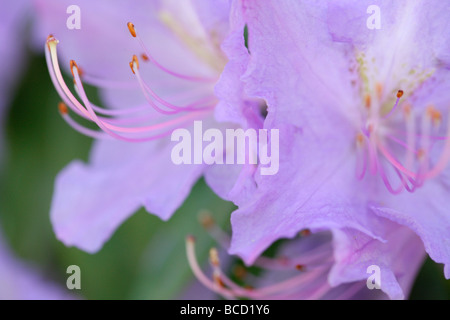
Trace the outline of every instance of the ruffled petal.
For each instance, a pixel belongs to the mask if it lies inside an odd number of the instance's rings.
[[[358,181],[355,177],[355,159],[338,146],[339,139],[336,139],[337,150],[322,148],[320,140],[306,128],[300,134],[297,128],[289,131],[285,127],[280,130],[280,164],[279,172],[275,175],[261,177],[257,181],[257,189],[252,200],[248,203],[240,206],[238,210],[233,213],[231,218],[233,233],[230,253],[240,255],[247,264],[251,264],[257,256],[263,252],[271,243],[280,238],[292,238],[301,230],[307,228],[315,230],[329,230],[335,228],[351,227],[381,240],[372,230],[372,215],[365,214],[369,195],[365,193],[356,191],[364,188],[364,182]],[[327,164],[322,163],[327,159]]]
[[[392,299],[403,299],[408,296],[413,284],[415,278],[425,258],[425,253],[422,242],[418,236],[408,228],[402,226],[391,222],[386,219],[380,218],[377,224],[377,228],[386,240],[386,242],[381,242],[358,231],[345,228],[341,230],[333,230],[335,249],[334,247],[335,264],[330,272],[329,279],[331,285],[335,286],[356,281],[366,280],[372,275],[373,271],[370,267],[379,268],[380,274],[380,289],[384,292]]]
[[[448,195],[450,191],[450,170],[448,167],[446,171],[432,181],[428,181],[413,194],[403,193],[395,197],[386,193],[381,199],[384,200],[372,203],[372,210],[378,215],[410,228],[422,239],[426,251],[434,261],[445,264],[444,272],[447,279],[450,279],[450,215],[448,209]]]
[[[279,131],[279,147],[280,161],[278,174],[271,176],[256,176],[257,188],[253,200],[239,208],[232,216],[233,235],[230,253],[238,254],[249,264],[274,241],[280,238],[290,238],[303,228],[317,229],[321,230],[349,226],[374,236],[370,229],[370,218],[360,213],[365,211],[367,194],[354,192],[362,187],[355,177],[355,158],[351,156],[356,135],[351,124],[351,109],[341,112],[339,105],[348,107],[345,102],[352,97],[351,78],[345,51],[333,48],[324,22],[326,11],[322,5],[310,6],[300,2],[282,2],[271,1],[263,3],[245,2],[245,14],[249,32],[250,65],[243,78],[248,94],[264,99],[268,106],[268,115],[265,122],[265,128]],[[316,23],[313,27],[310,23],[311,17]]]
[[[215,94],[220,99],[215,109],[215,117],[217,121],[226,125],[230,128],[259,129],[263,127],[263,118],[261,112],[262,101],[253,99],[249,99],[244,91],[244,83],[240,80],[247,68],[250,58],[249,53],[245,45],[244,31],[245,23],[241,9],[234,1],[230,13],[230,31],[228,36],[221,45],[222,50],[227,56],[229,60],[215,88]],[[253,176],[255,171],[254,165],[225,164],[227,165],[213,165],[208,167],[205,173],[205,178],[209,186],[221,197],[239,204],[252,197],[256,187]]]
[[[201,175],[203,170],[203,165],[174,165],[171,159],[171,150],[174,144],[164,140],[157,143],[133,144],[116,141],[97,141],[92,151],[91,164],[87,165],[79,161],[73,162],[59,174],[56,181],[51,210],[51,220],[57,237],[68,246],[75,246],[89,252],[96,252],[101,248],[104,242],[108,240],[117,227],[141,206],[145,206],[147,210],[165,220],[169,219],[172,214],[183,202],[190,192],[191,188]]]

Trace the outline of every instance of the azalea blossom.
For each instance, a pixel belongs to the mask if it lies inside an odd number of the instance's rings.
[[[51,210],[51,218],[57,237],[67,245],[74,245],[88,252],[96,252],[123,221],[142,206],[166,221],[185,199],[194,183],[203,175],[210,186],[220,195],[237,203],[251,194],[254,166],[242,165],[175,165],[171,160],[171,132],[179,127],[192,130],[194,120],[202,120],[204,128],[216,128],[222,130],[227,126],[246,128],[257,128],[263,126],[259,102],[247,100],[238,80],[249,54],[244,45],[244,25],[227,1],[139,1],[132,2],[76,1],[82,13],[80,30],[67,30],[65,8],[69,5],[69,1],[56,1],[50,6],[47,1],[36,1],[38,16],[37,34],[50,34],[45,42],[45,50],[50,76],[63,102],[58,106],[62,117],[70,126],[87,136],[96,138],[89,162],[74,161],[57,176]],[[94,105],[85,90],[86,83],[96,86],[107,108]],[[64,80],[60,65],[70,70],[76,87],[71,91]],[[93,122],[100,130],[87,126],[74,116]],[[227,64],[229,52],[240,57],[235,62]]]
[[[449,131],[450,82],[449,73],[449,4],[437,1],[341,1],[337,3],[322,1],[311,3],[303,1],[243,1],[239,3],[249,30],[249,49],[251,56],[246,70],[241,77],[248,95],[266,100],[269,111],[263,127],[280,129],[280,170],[276,176],[255,175],[257,187],[250,201],[241,204],[232,216],[232,237],[229,252],[238,255],[249,265],[257,262],[261,253],[277,239],[294,237],[300,230],[308,229],[315,233],[327,231],[332,232],[333,260],[326,276],[331,287],[368,279],[367,268],[375,264],[381,269],[381,288],[390,298],[405,298],[426,251],[434,261],[445,264],[445,277],[450,278],[450,215],[448,211],[448,162],[450,158]],[[367,28],[367,8],[377,4],[381,13],[381,29]]]

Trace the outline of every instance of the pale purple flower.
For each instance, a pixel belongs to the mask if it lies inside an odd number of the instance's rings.
[[[249,265],[255,263],[262,252],[277,239],[294,237],[300,230],[310,229],[313,233],[330,230],[333,235],[333,260],[327,282],[332,286],[368,279],[367,267],[377,264],[381,270],[382,290],[392,298],[402,298],[407,295],[415,274],[424,256],[424,249],[434,261],[445,264],[445,277],[450,278],[450,231],[448,163],[450,155],[449,135],[450,77],[449,4],[441,1],[315,1],[268,1],[240,1],[249,32],[250,61],[242,80],[249,95],[267,100],[268,110],[264,128],[280,128],[280,171],[274,176],[255,176],[257,188],[250,201],[243,203],[232,216],[232,237],[230,253],[239,255]],[[377,5],[381,8],[382,29],[367,29],[367,7]]]
[[[47,38],[46,47],[47,62],[52,79],[65,104],[60,105],[61,114],[68,124],[84,134],[96,138],[88,164],[78,161],[71,162],[57,177],[51,211],[51,218],[57,237],[67,245],[73,245],[89,252],[97,251],[120,224],[141,206],[166,221],[185,199],[194,183],[203,175],[210,186],[223,197],[238,202],[251,194],[253,168],[240,165],[221,166],[193,165],[174,165],[171,159],[170,133],[180,126],[192,131],[193,120],[201,119],[205,130],[209,127],[222,129],[226,126],[216,121],[231,121],[244,128],[262,126],[258,103],[246,101],[238,82],[249,55],[244,46],[244,25],[227,1],[141,1],[94,1],[45,1],[35,0],[38,16],[37,30],[44,44],[44,34],[52,34]],[[70,4],[79,5],[82,15],[81,30],[67,30],[65,8]],[[84,91],[83,82],[90,83],[101,89],[100,94],[108,109],[92,105]],[[68,69],[69,65],[74,77],[79,100],[69,90],[62,78],[59,62]],[[96,124],[101,130],[95,131],[75,121],[71,112]],[[228,50],[241,59],[226,66]],[[56,47],[59,39],[62,54],[57,56]],[[216,86],[221,75],[228,76]]]

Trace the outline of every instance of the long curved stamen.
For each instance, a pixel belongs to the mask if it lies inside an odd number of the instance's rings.
[[[435,166],[426,173],[424,175],[424,179],[430,179],[435,177],[439,175],[446,167],[450,161],[450,139],[448,138],[445,141],[445,145],[444,145],[442,153],[440,157],[437,161]],[[447,137],[449,137],[450,137],[450,116],[448,116],[447,125]]]
[[[368,94],[365,96],[363,114],[368,110],[368,118],[365,126],[360,128],[363,133],[359,139],[365,142],[366,149],[360,147],[362,143],[358,143],[357,154],[356,177],[361,180],[365,174],[365,152],[368,153],[369,172],[374,175],[379,174],[388,191],[394,194],[398,194],[404,189],[409,192],[413,192],[424,184],[425,180],[433,178],[440,174],[450,161],[450,116],[448,120],[446,136],[436,135],[432,128],[438,128],[442,123],[442,114],[432,106],[427,107],[425,114],[421,118],[420,132],[416,132],[416,118],[411,105],[405,104],[402,108],[404,118],[405,130],[390,128],[391,122],[386,123],[399,107],[400,101],[404,94],[403,90],[398,90],[397,99],[393,107],[387,114],[380,118],[375,106],[381,106],[383,87],[377,83],[375,98],[376,102],[372,104],[372,96]],[[401,147],[405,150],[405,165],[400,162],[394,153],[390,152],[385,144],[384,138],[388,139]],[[431,162],[431,152],[438,141],[446,141],[441,155],[434,167],[430,168]],[[386,160],[391,166],[402,184],[395,188],[391,184],[391,179],[387,174],[382,162]],[[407,141],[397,138],[396,134],[404,136]],[[385,160],[379,159],[380,154]]]
[[[51,49],[45,50],[45,54],[48,68],[51,79],[58,93],[65,103],[65,104],[70,106],[71,110],[78,114],[80,116],[86,119],[90,119],[85,113],[79,110],[74,104],[71,98],[68,97],[65,90],[62,89],[62,85],[59,81],[56,75],[54,68],[55,64],[51,61]],[[141,106],[133,108],[112,110],[110,109],[105,109],[95,105],[91,105],[96,112],[106,115],[113,116],[128,115],[130,116],[136,113],[144,111],[148,111],[148,106]],[[110,119],[107,121],[117,122],[121,122],[122,120]],[[134,119],[142,119],[141,117]],[[52,41],[58,41],[56,40],[49,40]],[[83,76],[86,77],[86,75]]]
[[[195,239],[190,235],[186,240],[186,249],[189,265],[190,263],[191,268],[199,281],[211,290],[227,298],[232,299],[239,297],[245,297],[255,299],[269,299],[281,293],[286,294],[294,291],[298,291],[301,286],[310,282],[325,274],[330,266],[326,266],[309,271],[272,285],[258,289],[247,289],[240,286],[224,275],[224,274],[220,268],[217,253],[213,251],[212,263],[214,274],[216,278],[215,281],[209,279],[202,271],[198,264],[195,253]],[[320,296],[322,296],[325,292],[322,285],[314,293]],[[225,287],[226,284],[229,288]]]
[[[188,261],[192,271],[198,280],[206,287],[212,291],[217,293],[229,299],[234,299],[235,297],[233,292],[216,284],[205,275],[202,270],[198,264],[195,253],[195,238],[189,235],[186,239],[186,249]]]
[[[62,102],[60,102],[58,106],[59,111],[62,117],[66,122],[69,126],[86,136],[96,139],[112,139],[112,137],[108,135],[101,131],[96,131],[85,127],[79,124],[71,118],[69,114],[68,113],[67,105]]]
[[[400,99],[401,99],[404,94],[404,92],[403,90],[399,90],[397,93],[397,99],[395,104],[389,113],[384,116],[383,119],[388,119],[396,110],[399,104]]]
[[[56,46],[58,42],[53,36],[49,36],[46,43],[47,48],[46,53],[46,57],[50,75],[53,82],[59,94],[64,102],[64,107],[60,107],[60,112],[66,122],[76,130],[88,136],[95,138],[103,139],[106,137],[102,133],[87,128],[74,121],[68,114],[67,107],[83,118],[94,122],[109,136],[117,139],[132,142],[141,142],[155,140],[170,135],[172,131],[183,126],[187,123],[204,116],[211,110],[212,106],[199,109],[183,116],[171,119],[161,123],[151,125],[130,127],[119,126],[118,124],[130,124],[152,120],[154,115],[144,115],[137,116],[138,112],[143,112],[145,108],[137,107],[129,111],[113,110],[106,110],[91,103],[86,94],[81,78],[81,71],[73,60],[71,62],[71,70],[74,77],[75,89],[83,102],[84,107],[75,97],[64,82],[58,62],[57,55]],[[118,116],[122,115],[131,116],[122,119],[112,118],[107,118],[97,115],[97,112],[112,116]],[[131,137],[118,134],[119,132],[127,134],[138,134],[138,137]],[[139,136],[147,132],[153,132],[153,135],[145,137]],[[161,130],[164,132],[155,133]]]
[[[385,172],[382,164],[378,162],[378,166],[380,175],[386,187],[390,193],[395,194],[393,195],[399,194],[403,191],[404,187],[403,179],[401,182],[402,182],[400,186],[398,188],[394,189],[391,184]]]
[[[432,115],[433,111],[433,107],[428,107],[425,115],[422,119],[421,131],[423,135],[420,140],[421,148],[419,152],[418,158],[420,162],[419,168],[422,172],[426,172],[429,170],[430,154],[430,140],[428,137],[431,133]]]
[[[394,136],[390,135],[387,135],[386,137],[397,144],[401,146],[408,151],[410,151],[412,154],[417,156],[419,152],[419,151],[413,148],[410,144],[403,141],[399,139]],[[408,167],[406,168],[410,167],[406,165],[405,167]]]
[[[368,157],[367,152],[365,146],[366,140],[364,135],[360,133],[357,136],[357,162],[356,171],[355,173],[358,180],[362,180],[366,173],[368,164]]]
[[[413,179],[417,179],[417,174],[409,170],[402,165],[401,164],[383,145],[381,142],[377,141],[377,146],[383,156],[387,159],[389,163],[399,170],[401,172],[407,176]]]
[[[133,23],[129,22],[128,21],[127,25],[131,35],[137,39],[142,49],[145,53],[148,60],[161,70],[173,76],[178,78],[195,82],[206,82],[210,83],[218,81],[216,78],[208,77],[200,77],[190,76],[178,73],[167,68],[160,64],[151,54],[140,37]]]
[[[376,146],[376,136],[372,134],[372,135],[369,136],[368,148],[369,156],[369,166],[370,170],[369,171],[372,175],[376,175],[378,170],[378,161],[377,163],[378,154]]]
[[[140,75],[136,74],[136,76],[140,78],[140,81],[142,81],[143,86],[148,93],[157,101],[163,105],[174,110],[181,111],[197,111],[197,110],[210,107],[212,103],[216,102],[216,97],[213,95],[208,96],[210,97],[206,97],[185,106],[178,106],[170,103],[166,101],[156,94],[140,76]]]
[[[57,51],[56,46],[59,42],[52,35],[47,38],[47,50],[45,50],[47,64],[52,81],[60,96],[68,107],[78,115],[86,119],[91,120],[91,117],[85,108],[81,105],[68,88],[63,79],[59,65],[57,57]],[[73,67],[77,65],[72,59],[71,63],[71,67]],[[91,106],[97,110],[101,109],[100,108],[91,104]],[[102,120],[109,121],[107,118],[100,117]],[[136,111],[138,111],[135,109],[131,110],[130,114]],[[130,111],[126,111],[124,114],[128,113]],[[73,69],[71,68],[72,73],[73,75]]]
[[[73,66],[75,79],[76,84],[82,99],[93,121],[102,129],[107,133],[116,138],[121,140],[133,142],[154,140],[169,135],[175,128],[169,129],[172,125],[176,125],[193,120],[199,116],[200,112],[196,113],[193,113],[164,122],[153,125],[132,128],[116,126],[103,122],[95,113],[85,92],[76,66]],[[119,135],[114,132],[133,133],[141,133],[159,130],[161,129],[168,129],[170,130],[152,137],[140,138],[130,138]]]
[[[145,98],[150,106],[156,111],[162,114],[167,115],[173,115],[179,112],[175,110],[172,110],[168,111],[161,108],[153,101],[146,90],[139,72],[139,63],[135,55],[134,54],[132,61],[131,60],[130,65],[132,72],[138,77],[136,77],[140,86],[141,90],[143,93]]]
[[[203,227],[216,242],[219,243],[224,250],[228,250],[230,246],[231,240],[229,235],[225,232],[217,225],[212,217],[211,213],[207,211],[201,211],[198,217],[199,221]]]
[[[85,74],[82,75],[84,82],[90,85],[101,88],[112,89],[133,89],[138,88],[138,84],[136,82],[132,81],[127,81],[109,80],[85,73]]]
[[[77,93],[82,97],[83,102],[88,105],[89,109],[91,109],[93,113],[90,119],[95,122],[93,117],[97,118],[106,128],[114,131],[126,133],[139,133],[167,128],[169,126],[175,125],[192,119],[193,115],[188,115],[163,122],[154,125],[133,127],[128,127],[118,126],[114,124],[122,124],[129,123],[142,122],[146,120],[150,120],[155,119],[155,115],[152,114],[145,116],[130,118],[121,119],[109,118],[104,118],[97,115],[93,104],[89,100],[86,95],[82,82],[79,75],[75,76],[76,88]]]
[[[417,188],[417,187],[421,186],[420,182],[418,182],[413,179],[405,177],[405,175],[400,172],[397,168],[394,168],[394,169],[401,181],[404,187],[407,191],[411,193],[415,191]],[[412,186],[409,185],[410,182]]]
[[[327,242],[307,252],[304,252],[301,256],[289,258],[285,257],[271,258],[263,256],[258,257],[253,264],[254,266],[263,268],[267,270],[303,270],[306,265],[308,266],[308,270],[318,267],[323,266],[324,263],[330,263],[329,259],[332,255],[331,247]],[[214,240],[219,243],[224,250],[228,251],[231,240],[229,235],[225,232],[217,225],[209,212],[204,211],[199,214],[199,220],[202,225]],[[310,235],[308,231],[304,230],[301,234],[302,237],[306,237]]]
[[[279,271],[293,270],[295,269],[301,271],[308,270],[312,270],[316,268],[321,267],[332,262],[332,251],[329,244],[323,244],[313,249],[309,252],[304,252],[301,256],[289,258],[285,257],[277,258],[270,258],[262,256],[255,260],[253,265],[259,267],[263,268],[267,270],[281,270]]]
[[[59,63],[57,58],[56,47],[58,40],[51,35],[47,39],[46,44],[47,50],[45,50],[47,64],[52,81],[60,96],[67,105],[77,114],[85,118],[86,119],[90,119],[89,113],[83,108],[73,96],[69,89],[67,87],[64,81],[59,67]]]
[[[201,109],[211,108],[211,105],[206,104],[216,101],[215,96],[210,96],[185,106],[177,106],[166,101],[157,95],[143,79],[140,74],[139,69],[139,64],[138,59],[136,55],[134,55],[130,64],[132,71],[135,75],[140,87],[143,92],[146,99],[151,106],[157,111],[164,114],[175,114],[179,112],[188,111],[197,111]],[[151,98],[151,97],[164,106],[173,110],[171,111],[167,111],[160,108]]]

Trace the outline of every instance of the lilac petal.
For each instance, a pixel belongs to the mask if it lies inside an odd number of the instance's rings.
[[[219,0],[212,2],[208,0],[190,0],[181,2],[176,0],[161,0],[161,7],[171,14],[176,18],[178,22],[189,30],[197,39],[202,38],[212,44],[220,44],[227,35],[229,31],[229,21],[230,1],[226,0]]]
[[[230,9],[231,5],[229,0],[218,0],[213,2],[208,0],[192,0],[191,3],[194,8],[200,22],[209,35],[212,41],[221,42],[223,41],[229,32],[230,14]],[[178,6],[180,1],[175,1]]]
[[[332,239],[332,232],[322,232],[299,238],[289,241],[283,243],[277,253],[277,257],[284,257],[288,259],[298,259],[298,261],[305,261],[304,270],[304,276],[307,277],[309,273],[313,272],[318,268],[322,268],[323,272],[317,274],[291,292],[277,297],[280,299],[309,300],[314,299],[333,300],[364,299],[386,299],[386,295],[380,290],[367,290],[366,276],[363,281],[356,280],[344,281],[340,284],[336,286],[331,286],[329,282],[329,273],[334,261],[330,256],[321,260],[317,259],[318,256],[325,256],[333,252]],[[299,271],[294,268],[290,269],[276,270],[265,270],[262,276],[258,279],[256,288],[265,286],[294,277],[299,275]]]
[[[384,195],[382,203],[373,203],[372,208],[375,213],[380,216],[391,220],[408,227],[415,232],[422,240],[426,251],[434,261],[445,264],[444,274],[448,280],[450,277],[450,242],[449,238],[450,230],[450,217],[448,213],[448,195],[450,191],[450,170],[448,167],[445,172],[433,180],[427,182],[413,194],[403,193],[394,198],[393,196],[388,194]]]
[[[174,165],[170,157],[173,144],[166,140],[155,143],[132,144],[116,141],[97,141],[92,152],[90,165],[86,165],[78,161],[74,162],[61,172],[57,178],[51,210],[51,219],[57,237],[68,246],[76,246],[88,252],[97,252],[106,240],[107,241],[118,226],[141,206],[166,221],[182,203],[189,193],[193,185],[201,175],[203,169],[203,165]]]
[[[363,188],[364,182],[358,182],[355,178],[355,158],[350,155],[355,137],[347,115],[352,113],[350,109],[345,113],[337,108],[347,105],[352,94],[351,84],[345,52],[331,48],[325,25],[325,11],[320,6],[309,6],[299,2],[267,2],[248,2],[245,12],[250,35],[249,44],[252,57],[247,74],[242,78],[250,95],[264,98],[267,102],[269,113],[265,123],[266,129],[280,129],[280,170],[275,176],[256,176],[258,188],[252,201],[241,206],[232,216],[233,235],[230,253],[238,254],[249,264],[274,241],[280,238],[291,238],[304,227],[321,230],[348,226],[373,236],[370,226],[371,217],[364,214],[368,195],[354,192],[356,188]],[[311,27],[307,18],[313,16],[317,19],[317,23]]]
[[[249,95],[266,99],[270,116],[277,121],[284,121],[297,126],[307,116],[314,117],[326,114],[329,118],[334,116],[350,118],[355,115],[357,110],[353,103],[354,89],[351,84],[353,76],[349,70],[349,50],[343,46],[336,46],[328,32],[326,21],[326,2],[320,2],[313,6],[304,2],[290,1],[281,4],[275,1],[268,1],[263,4],[259,2],[249,2],[245,4],[245,15],[249,32],[249,48],[252,58],[246,74],[241,78],[247,84],[246,91]],[[328,128],[324,122],[321,127],[315,129]],[[332,127],[328,130],[336,129],[335,132],[341,129]],[[344,121],[341,126],[345,125]]]
[[[229,60],[215,88],[215,92],[220,101],[216,107],[215,113],[216,119],[220,122],[230,122],[238,124],[243,128],[262,128],[262,119],[260,107],[262,103],[258,101],[250,102],[244,91],[244,87],[241,78],[247,69],[250,59],[250,55],[245,45],[244,31],[245,21],[240,8],[235,1],[230,13],[230,24],[231,32],[222,44],[221,49],[227,56]]]
[[[232,202],[237,205],[248,202],[253,197],[257,187],[254,180],[255,168],[250,165],[228,164],[215,164],[207,167],[204,174],[208,186],[219,196],[224,199]]]
[[[330,284],[336,286],[355,281],[367,280],[372,273],[368,273],[369,266],[376,266],[380,268],[381,290],[387,294],[391,299],[403,299],[408,296],[413,284],[415,278],[425,258],[425,252],[420,238],[408,228],[395,224],[386,219],[380,218],[378,222],[378,230],[385,230],[383,236],[386,240],[385,244],[362,233],[351,229],[334,230],[335,258],[336,262],[331,271],[329,277]]]
[[[246,129],[250,128],[255,129],[263,128],[263,121],[260,109],[261,101],[249,101],[243,89],[244,85],[240,78],[244,73],[247,67],[249,60],[249,55],[248,51],[245,47],[244,30],[244,21],[237,2],[235,2],[231,9],[230,18],[231,32],[221,46],[223,51],[227,56],[229,60],[215,88],[216,95],[220,100],[215,109],[215,117],[218,122],[226,122],[233,124],[231,127],[238,125],[242,128]],[[253,177],[255,169],[249,165],[228,164],[224,165],[213,165],[208,167],[205,173],[205,178],[208,184],[218,195],[227,200],[233,201],[236,204],[243,202],[252,196],[256,186]]]
[[[364,188],[364,182],[359,182],[355,177],[355,167],[354,158],[349,156],[338,149],[334,150],[330,147],[327,152],[323,152],[322,143],[307,127],[301,135],[293,129],[289,131],[285,127],[280,130],[280,154],[284,156],[280,160],[280,170],[277,175],[264,177],[257,180],[258,188],[251,202],[240,206],[238,210],[233,213],[231,218],[233,234],[230,253],[240,255],[247,264],[251,264],[257,256],[263,252],[271,243],[280,238],[292,238],[302,229],[309,228],[315,230],[327,230],[345,227],[353,228],[381,240],[371,231],[373,216],[369,214],[364,214],[366,211],[368,195],[364,193],[356,193],[355,189]],[[324,165],[321,159],[328,159],[328,164]],[[335,145],[339,144],[339,139],[335,139]],[[291,163],[296,163],[295,168]]]
[[[350,0],[336,2],[330,3],[327,12],[328,29],[334,41],[352,43],[359,49],[367,50],[367,54],[386,58],[386,63],[378,62],[379,67],[387,64],[386,68],[393,65],[387,62],[399,61],[402,63],[394,63],[398,66],[414,63],[426,67],[437,59],[450,64],[450,56],[449,52],[450,46],[447,35],[443,35],[443,30],[447,30],[450,26],[450,4],[437,0],[420,0],[412,2],[405,0],[396,1],[382,0],[373,1],[369,0],[356,1]],[[366,24],[373,11],[367,12],[369,8],[375,5],[380,8],[381,29],[369,29]],[[410,50],[411,46],[414,46],[414,50]]]
[[[422,15],[420,22],[434,16],[439,8],[420,10],[416,5],[427,6],[428,2],[409,3],[400,16],[406,23],[395,28],[395,33],[400,39],[396,50],[390,50],[392,37],[360,39],[350,31],[346,39],[345,30],[352,30],[344,21],[351,21],[362,15],[350,16],[357,11],[338,10],[339,4],[310,6],[297,2],[274,3],[270,1],[264,4],[249,2],[244,6],[250,34],[250,47],[252,58],[247,73],[243,79],[247,84],[247,93],[263,98],[268,102],[269,112],[265,125],[269,128],[282,128],[280,135],[282,160],[278,177],[257,177],[258,188],[255,199],[234,213],[232,219],[234,235],[230,252],[240,254],[248,264],[273,241],[281,237],[292,237],[300,227],[338,228],[348,227],[362,232],[371,237],[376,236],[384,238],[380,233],[383,229],[371,225],[375,219],[372,212],[367,212],[367,203],[378,200],[374,210],[377,214],[408,226],[417,232],[423,239],[427,251],[436,261],[448,263],[448,245],[444,240],[449,231],[447,215],[442,211],[446,206],[443,200],[439,207],[426,201],[432,195],[442,199],[448,187],[394,197],[390,194],[377,194],[379,181],[375,183],[369,178],[359,183],[355,178],[355,155],[350,160],[342,156],[352,148],[356,132],[352,117],[358,115],[353,98],[355,93],[350,86],[351,74],[347,68],[354,52],[348,48],[367,49],[368,56],[382,59],[380,74],[384,74],[392,64],[400,69],[396,76],[405,75],[404,65],[409,66],[437,67],[436,62],[445,61],[445,55],[435,50],[436,42],[443,44],[445,40],[441,35],[445,19],[437,19],[438,24],[432,23],[423,27],[435,40],[422,46],[408,56],[412,43],[418,42],[413,31],[418,30],[418,35],[427,39],[414,19],[410,19],[405,13],[411,13],[413,18]],[[442,105],[447,99],[446,92],[438,96]],[[297,132],[284,128],[289,124],[297,128]],[[426,220],[425,213],[432,211],[433,217]],[[442,82],[445,76],[440,75],[437,79],[444,88]],[[429,48],[433,57],[437,55],[439,60],[430,59]],[[403,46],[405,39],[411,42]],[[343,45],[332,41],[343,41]],[[399,37],[404,32],[406,37]]]

